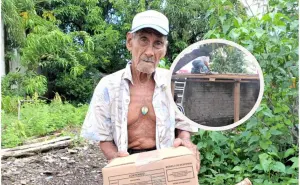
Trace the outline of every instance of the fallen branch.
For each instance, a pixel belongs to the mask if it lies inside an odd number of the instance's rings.
[[[58,137],[62,135],[62,133],[53,133],[55,134],[44,136],[45,137],[40,137],[34,136],[30,138],[29,138],[25,141],[22,143],[27,145],[40,142],[48,141],[46,140],[52,139]]]
[[[18,147],[7,149],[5,149],[1,150],[1,158],[14,157],[27,156],[37,154],[35,153],[46,151],[57,148],[61,148],[69,146],[72,142],[72,141],[71,137],[67,136],[65,136],[63,137],[55,138],[55,139],[43,142],[33,144],[25,145]]]

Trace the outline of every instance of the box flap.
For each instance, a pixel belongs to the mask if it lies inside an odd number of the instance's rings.
[[[143,165],[146,164],[160,160],[164,159],[169,158],[186,155],[193,155],[192,150],[191,152],[188,148],[181,146],[180,147],[174,148],[174,147],[157,150],[146,152],[130,155],[126,157],[121,157],[113,159],[105,168],[108,168],[123,165],[130,164],[134,164],[137,166]]]

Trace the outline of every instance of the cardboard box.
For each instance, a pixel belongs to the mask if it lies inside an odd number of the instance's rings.
[[[127,157],[117,158],[115,159],[105,167],[102,170],[103,177],[103,181],[104,185],[198,185],[198,179],[196,167],[196,160],[192,152],[188,148],[184,147],[180,147],[176,148],[169,148],[147,152],[136,154],[131,155]]]

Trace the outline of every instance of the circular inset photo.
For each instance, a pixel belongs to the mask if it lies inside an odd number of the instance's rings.
[[[170,77],[171,85],[171,91],[168,96],[173,99],[178,112],[182,118],[197,126],[202,129],[209,130],[225,130],[233,128],[241,124],[251,117],[260,104],[262,97],[264,88],[262,71],[254,56],[245,48],[233,42],[221,39],[211,39],[198,42],[190,46],[181,52],[176,58],[171,67],[171,73]]]

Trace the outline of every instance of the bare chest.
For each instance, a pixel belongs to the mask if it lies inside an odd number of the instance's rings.
[[[147,121],[155,122],[156,119],[154,109],[152,104],[154,91],[154,84],[151,84],[151,85],[143,87],[135,86],[130,86],[130,103],[128,109],[128,127],[129,127],[134,123],[136,123],[139,119],[143,118],[143,122],[149,122]],[[144,114],[142,113],[144,110]]]
[[[135,148],[140,149],[151,148],[155,146],[156,119],[154,109],[152,104],[154,91],[154,83],[144,87],[134,86],[130,86],[130,102],[128,110],[128,119],[127,117],[128,123],[128,148]],[[143,108],[148,110],[143,114],[142,111]]]

